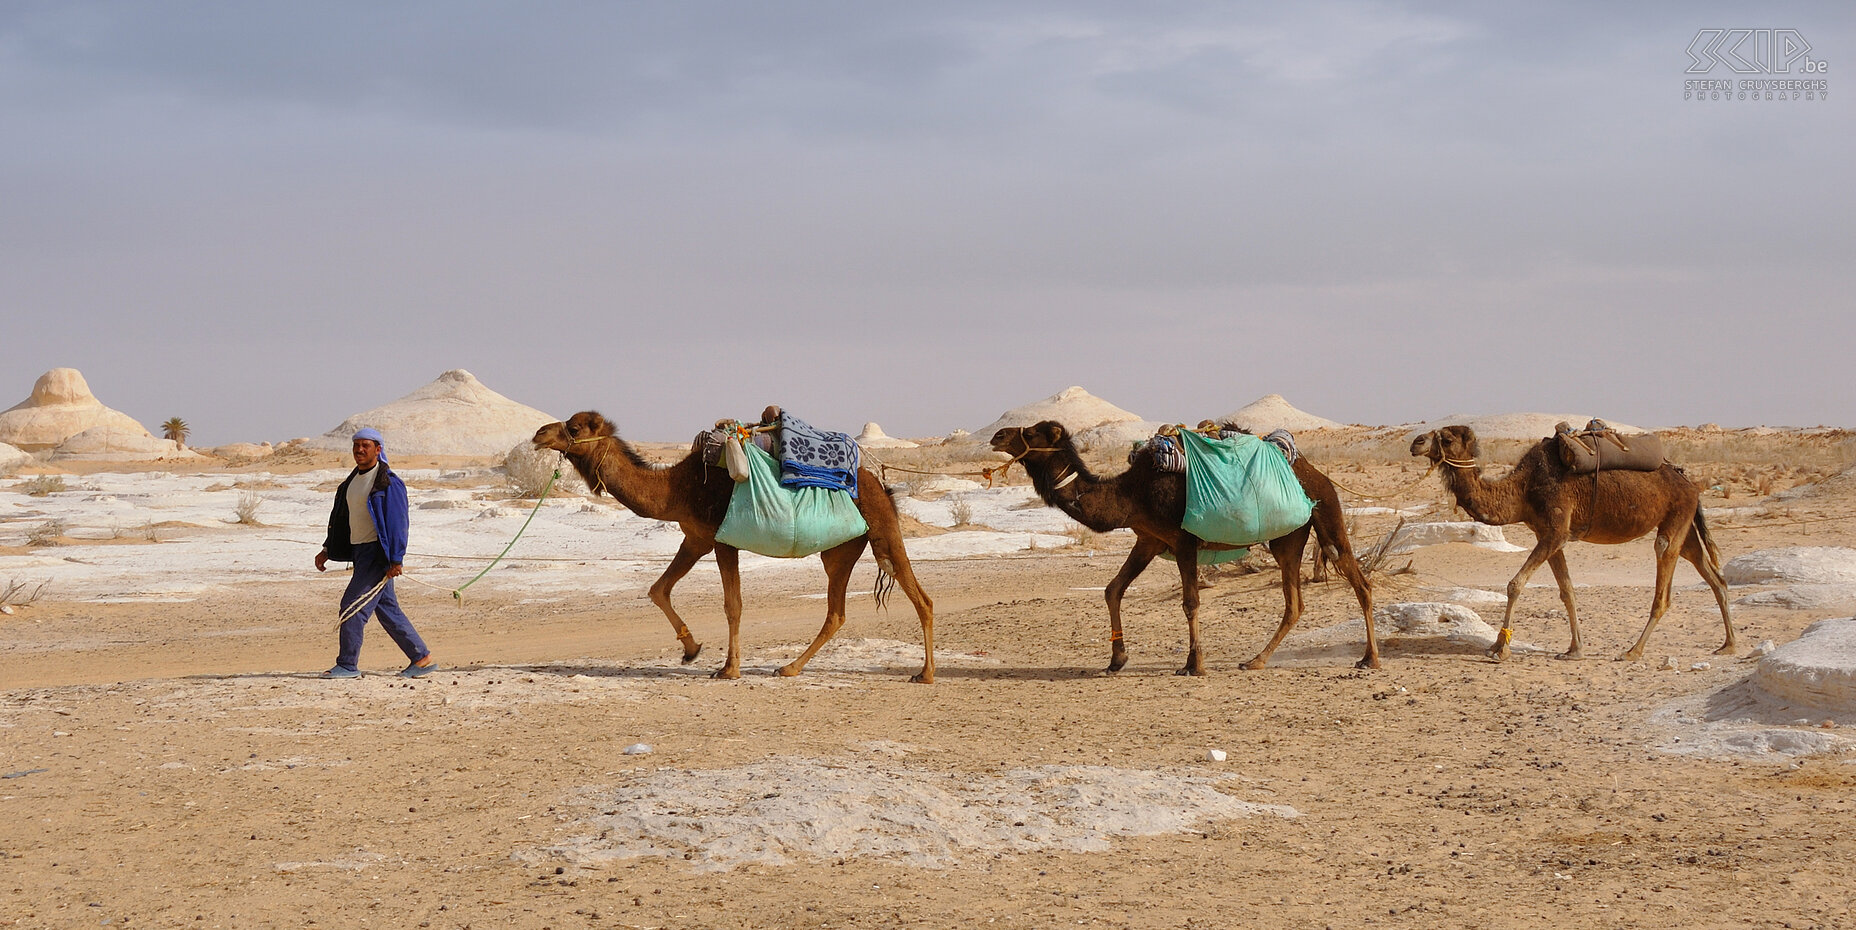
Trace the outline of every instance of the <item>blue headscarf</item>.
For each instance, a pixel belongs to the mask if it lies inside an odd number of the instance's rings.
[[[370,427],[364,427],[354,433],[352,440],[370,440],[382,447],[379,458],[382,463],[388,461],[384,448],[384,440],[381,433],[377,429]]]

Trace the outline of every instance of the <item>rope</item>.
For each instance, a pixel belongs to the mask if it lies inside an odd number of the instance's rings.
[[[1416,486],[1430,476],[1436,469],[1438,463],[1433,462],[1430,467],[1416,479],[1390,491],[1380,493],[1376,495],[1367,493],[1348,486],[1328,475],[1328,480],[1337,487],[1350,493],[1359,498],[1367,500],[1383,500],[1402,494]],[[1459,465],[1452,461],[1451,465]]]
[[[375,596],[384,590],[391,578],[383,578],[380,582],[353,603],[339,615],[335,625],[338,628],[359,613],[363,607],[371,603]]]
[[[542,491],[535,506],[508,545],[480,572],[458,588],[451,591],[452,596],[461,608],[463,591],[479,580],[499,563],[524,533],[541,507],[553,485],[562,475],[561,468],[557,465]]]

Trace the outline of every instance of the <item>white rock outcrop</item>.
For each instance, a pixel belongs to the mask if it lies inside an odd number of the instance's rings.
[[[1008,410],[991,423],[973,432],[971,436],[978,441],[988,442],[997,430],[1009,426],[1024,427],[1046,420],[1059,421],[1073,436],[1106,424],[1143,420],[1138,415],[1122,409],[1091,394],[1081,386],[1071,386],[1051,396]]]
[[[0,476],[7,476],[12,474],[32,460],[32,455],[9,444],[0,443]]]
[[[918,444],[913,442],[888,436],[877,422],[872,421],[864,424],[862,431],[854,438],[860,447],[868,449],[903,448],[916,448]]]
[[[557,467],[561,474],[548,492],[550,497],[566,494],[594,497],[576,469],[556,451],[537,449],[529,439],[524,439],[508,450],[502,465],[512,486],[525,497],[541,494]]]
[[[54,448],[51,457],[53,461],[136,462],[141,461],[192,461],[205,458],[172,440],[157,438],[140,429],[126,429],[113,426],[96,426],[69,438]]]
[[[1294,433],[1317,430],[1343,428],[1345,424],[1319,417],[1297,409],[1279,394],[1271,393],[1217,419],[1221,423],[1229,422],[1261,435],[1280,428]]]
[[[1758,550],[1733,558],[1721,567],[1726,582],[1735,585],[1762,584],[1783,584],[1816,585],[1856,583],[1856,549],[1837,547],[1787,547]]]
[[[1761,691],[1793,705],[1803,705],[1844,717],[1856,716],[1856,617],[1819,621],[1807,627],[1797,640],[1780,646],[1760,660],[1754,671],[1753,682]]]
[[[1466,522],[1409,523],[1401,527],[1385,555],[1404,554],[1427,546],[1453,542],[1466,543],[1476,547],[1501,552],[1515,552],[1526,551],[1524,547],[1512,544],[1506,540],[1501,527],[1466,520]]]
[[[77,369],[56,368],[46,372],[37,379],[28,398],[0,414],[0,441],[29,452],[51,449],[82,432],[97,427],[105,427],[146,436],[150,435],[145,427],[128,415],[107,407],[93,395],[84,377]]]
[[[348,451],[354,431],[370,426],[382,432],[389,455],[501,456],[518,442],[531,439],[538,428],[559,418],[516,402],[488,388],[466,370],[456,369],[445,372],[432,382],[392,402],[352,416],[309,444],[317,448]]]

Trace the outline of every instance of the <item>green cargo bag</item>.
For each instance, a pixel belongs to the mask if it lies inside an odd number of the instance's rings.
[[[1299,484],[1287,459],[1277,447],[1247,433],[1214,439],[1184,429],[1179,434],[1187,459],[1187,501],[1183,528],[1204,540],[1240,546],[1259,544],[1291,532],[1308,522],[1314,505]]]
[[[807,556],[836,546],[866,533],[869,527],[848,491],[820,488],[788,488],[781,485],[779,463],[753,443],[742,444],[748,459],[749,471],[747,480],[736,483],[725,518],[715,535],[718,542],[769,557],[794,558]]]

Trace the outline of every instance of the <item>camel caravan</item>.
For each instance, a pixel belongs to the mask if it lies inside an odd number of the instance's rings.
[[[649,598],[668,620],[690,664],[703,648],[673,605],[672,589],[711,552],[721,577],[730,640],[717,679],[741,676],[741,551],[787,560],[819,555],[827,575],[826,616],[813,641],[777,674],[797,676],[844,625],[850,576],[866,548],[876,556],[878,606],[898,587],[919,616],[925,657],[914,682],[935,680],[934,605],[912,567],[895,493],[881,478],[891,466],[865,458],[865,450],[915,449],[869,422],[858,436],[819,430],[774,405],[753,422],[723,420],[699,435],[679,462],[655,465],[619,435],[616,423],[591,410],[560,420],[501,396],[460,368],[387,405],[357,414],[322,436],[271,446],[203,451],[230,462],[313,449],[341,450],[361,425],[388,430],[396,453],[480,457],[500,453],[510,479],[551,451],[571,463],[579,493],[610,496],[638,516],[676,524],[683,536],[669,564],[649,587]],[[1133,545],[1104,589],[1110,644],[1107,672],[1121,671],[1130,657],[1123,622],[1124,595],[1156,558],[1176,563],[1188,645],[1181,675],[1205,675],[1207,667],[1199,613],[1206,568],[1264,547],[1280,572],[1282,611],[1278,628],[1242,669],[1263,669],[1304,615],[1302,562],[1312,536],[1317,582],[1330,566],[1351,588],[1364,620],[1364,645],[1356,667],[1381,667],[1371,575],[1355,552],[1337,484],[1297,446],[1295,435],[1345,428],[1296,409],[1274,394],[1197,427],[1148,421],[1075,387],[1009,411],[975,434],[959,431],[942,441],[948,459],[989,461],[988,482],[1010,468],[1022,468],[1038,500],[1094,533],[1131,530]],[[1654,534],[1655,576],[1648,620],[1622,659],[1639,659],[1669,606],[1677,559],[1689,560],[1714,595],[1726,633],[1718,655],[1737,648],[1720,555],[1704,516],[1699,486],[1672,463],[1655,433],[1593,420],[1579,430],[1562,421],[1550,430],[1532,414],[1524,425],[1480,421],[1492,439],[1528,439],[1532,444],[1500,478],[1487,478],[1477,429],[1452,417],[1411,434],[1409,453],[1426,461],[1459,508],[1480,524],[1527,526],[1536,542],[1506,586],[1503,619],[1487,654],[1498,661],[1509,659],[1516,605],[1540,565],[1552,570],[1571,632],[1563,658],[1583,657],[1580,623],[1565,548],[1574,541],[1616,546]],[[74,369],[54,369],[38,379],[29,398],[0,414],[0,463],[206,459],[176,438],[156,440],[135,420],[102,404]],[[1104,453],[1116,460],[1125,452],[1127,467],[1099,475]]]
[[[1014,424],[1009,411],[987,443],[995,458],[1023,468],[1040,500],[1094,532],[1131,529],[1136,542],[1105,589],[1112,674],[1128,662],[1121,607],[1126,590],[1157,557],[1176,562],[1189,647],[1181,675],[1207,674],[1199,621],[1201,567],[1241,557],[1254,546],[1267,547],[1280,571],[1283,610],[1277,630],[1243,669],[1262,669],[1303,615],[1303,556],[1312,534],[1318,573],[1331,564],[1352,589],[1364,618],[1366,643],[1356,668],[1381,668],[1371,581],[1353,550],[1337,485],[1297,448],[1293,434],[1280,427],[1261,437],[1240,423],[1243,412],[1193,427],[1150,423],[1098,401],[1074,425],[1050,419]],[[860,460],[856,438],[814,429],[775,406],[753,424],[724,420],[695,439],[687,456],[671,466],[652,465],[621,437],[612,421],[590,410],[537,430],[532,447],[563,455],[594,494],[608,494],[639,515],[678,524],[684,540],[649,595],[673,627],[688,664],[702,649],[672,604],[671,591],[703,555],[714,552],[723,586],[730,645],[716,678],[740,677],[740,551],[784,558],[820,555],[828,577],[826,619],[812,643],[777,674],[796,676],[843,625],[849,576],[867,546],[877,557],[879,606],[892,584],[903,589],[921,622],[925,660],[913,682],[934,681],[933,604],[911,567],[893,494]],[[1624,659],[1639,659],[1653,630],[1668,609],[1675,559],[1687,558],[1717,597],[1727,634],[1719,654],[1732,653],[1735,641],[1719,554],[1701,512],[1699,487],[1666,459],[1653,433],[1624,433],[1595,419],[1582,431],[1562,423],[1499,481],[1484,479],[1476,434],[1468,425],[1446,425],[1414,437],[1410,454],[1428,460],[1460,507],[1482,524],[1526,524],[1538,541],[1507,587],[1503,622],[1488,655],[1500,662],[1509,659],[1515,605],[1532,574],[1544,561],[1554,573],[1572,630],[1564,659],[1584,654],[1564,547],[1568,542],[1625,543],[1655,531],[1657,563],[1650,619]],[[1125,443],[1132,437],[1126,470],[1099,476],[1084,463],[1083,441]],[[1027,409],[1033,414],[1092,397],[1073,388]],[[1288,404],[1273,394],[1252,406],[1280,416]]]

